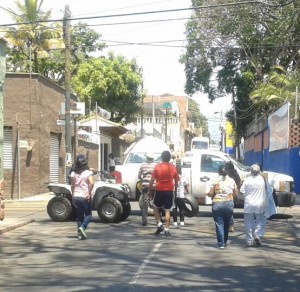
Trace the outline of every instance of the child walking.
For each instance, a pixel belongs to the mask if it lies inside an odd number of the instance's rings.
[[[180,168],[178,171],[179,175],[179,179],[178,183],[176,196],[175,199],[175,206],[173,209],[173,216],[174,226],[177,226],[178,224],[177,219],[178,221],[178,213],[179,211],[179,216],[180,224],[182,227],[185,223],[184,222],[185,202],[185,193],[188,193],[188,183],[186,178],[182,175],[181,170]]]
[[[90,171],[87,163],[87,160],[84,155],[78,155],[77,158],[74,172],[71,175],[71,183],[72,195],[73,203],[76,209],[77,219],[77,223],[78,239],[87,239],[86,230],[92,218],[92,199],[91,192],[94,184],[93,175],[92,171]]]

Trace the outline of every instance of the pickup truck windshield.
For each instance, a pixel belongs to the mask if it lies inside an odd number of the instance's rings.
[[[131,153],[129,154],[127,159],[125,163],[127,164],[132,163],[142,163],[146,162],[146,153],[144,152],[134,152],[136,153]],[[161,153],[154,153],[154,161],[157,162],[161,162]]]

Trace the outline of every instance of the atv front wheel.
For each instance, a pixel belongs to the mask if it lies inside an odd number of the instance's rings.
[[[121,217],[121,221],[122,221],[128,218],[131,212],[131,206],[129,200],[124,200],[123,202],[122,200],[123,213]]]
[[[111,197],[105,197],[100,203],[97,209],[98,215],[101,220],[106,223],[114,223],[120,221],[121,217],[123,213],[123,207],[121,202],[115,198]]]
[[[73,209],[72,204],[70,200],[62,196],[54,196],[48,203],[47,208],[47,212],[50,218],[54,221],[60,222],[70,220],[73,214]]]

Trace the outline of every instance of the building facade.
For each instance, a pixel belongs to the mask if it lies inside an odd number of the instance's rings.
[[[66,168],[65,129],[63,117],[61,113],[61,106],[65,101],[65,90],[49,80],[37,74],[6,73],[4,82],[3,101],[3,123],[4,127],[3,148],[3,169],[5,185],[5,196],[12,199],[16,199],[46,192],[48,191],[46,187],[49,181],[62,183],[66,183]],[[76,154],[83,153],[89,157],[89,165],[98,170],[99,154],[101,152],[102,170],[106,169],[105,159],[109,152],[119,153],[122,141],[118,137],[128,130],[100,117],[102,121],[98,126],[101,133],[99,148],[99,141],[90,141],[81,137],[76,131],[77,127],[71,125],[70,132],[72,139],[72,155],[74,159]],[[77,97],[71,94],[71,102],[76,103]],[[96,128],[92,125],[91,132],[97,132]],[[90,123],[90,121],[82,121],[85,127],[85,122]]]
[[[184,96],[162,95],[156,96],[152,95],[150,96],[146,96],[143,101],[141,114],[137,116],[135,122],[128,125],[127,126],[136,137],[153,136],[159,138],[168,144],[171,150],[172,150],[177,154],[182,155],[189,148],[190,142],[194,134],[188,119],[188,97]]]

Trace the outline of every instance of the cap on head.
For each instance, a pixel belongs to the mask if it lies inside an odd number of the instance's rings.
[[[257,175],[259,174],[261,170],[259,165],[255,164],[253,164],[250,168],[250,170],[251,174],[256,176]]]
[[[150,152],[147,152],[149,153],[145,153],[147,154],[145,155],[147,159],[147,161],[153,161],[154,159],[154,154]]]
[[[83,154],[78,154],[80,155],[77,155],[76,161],[76,165],[79,166],[86,166],[87,164],[87,160]]]

